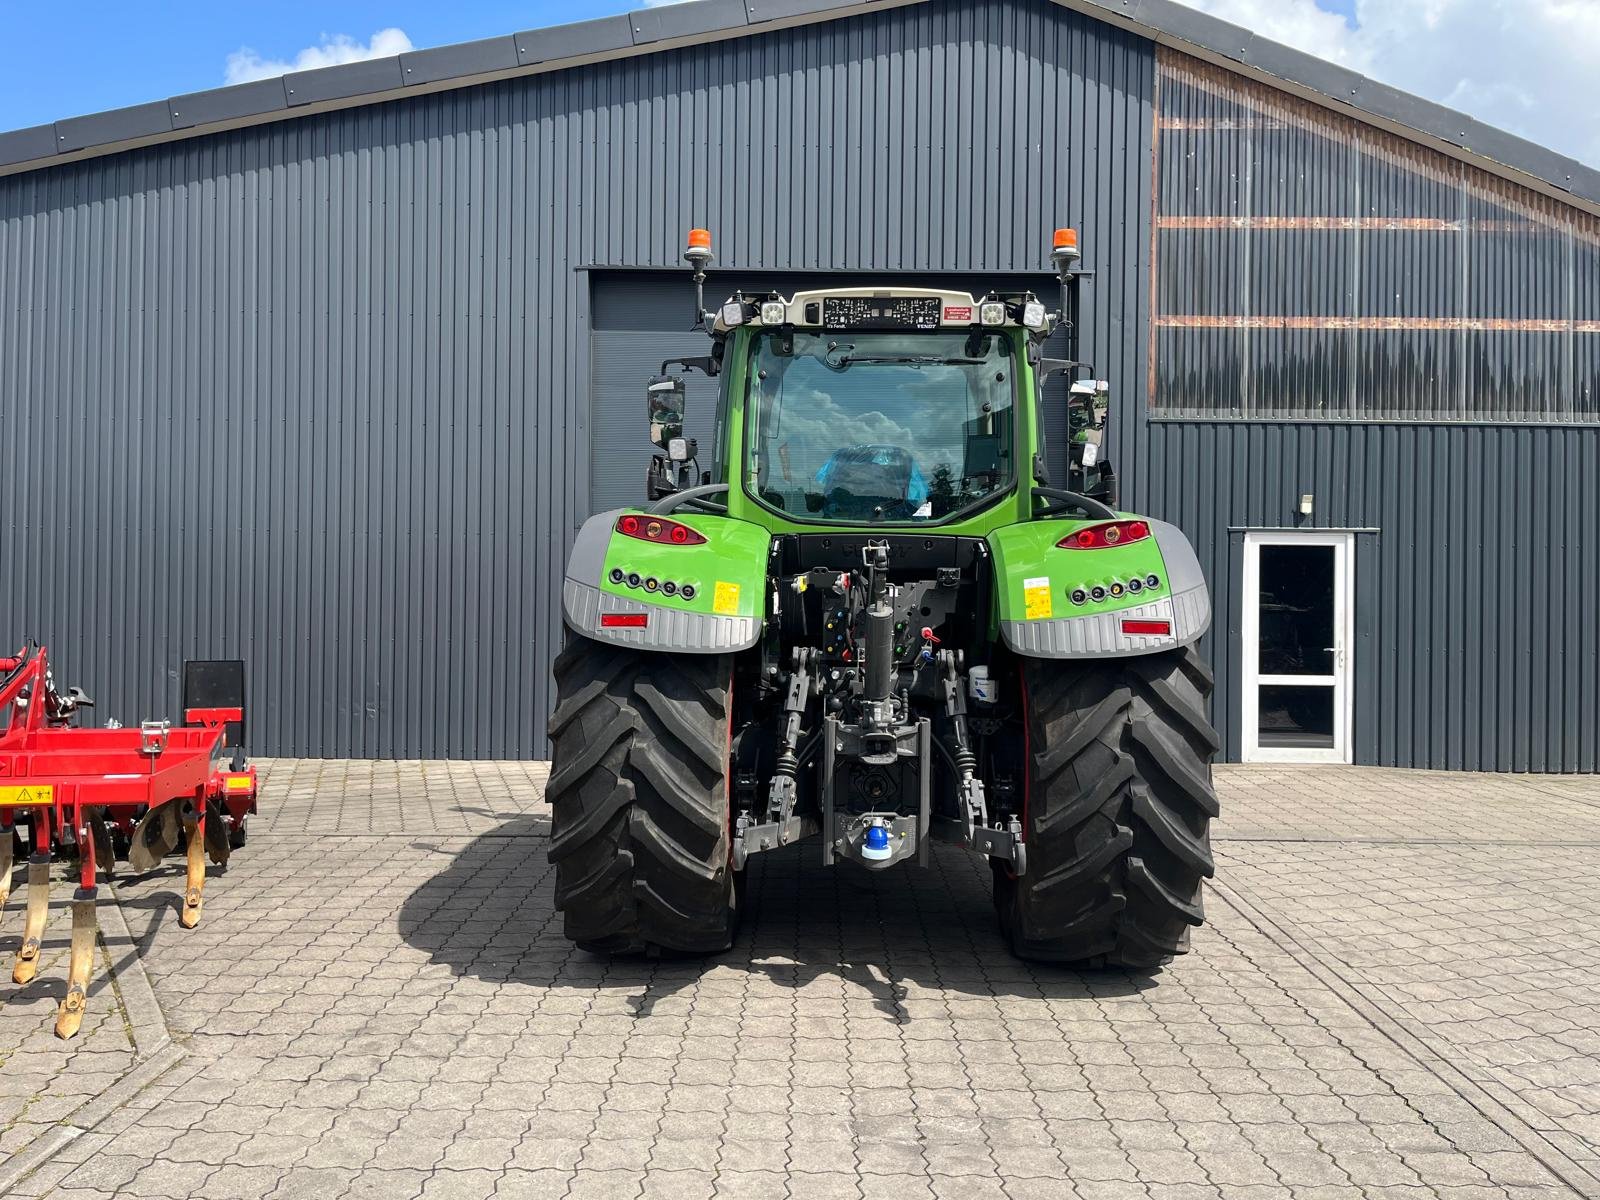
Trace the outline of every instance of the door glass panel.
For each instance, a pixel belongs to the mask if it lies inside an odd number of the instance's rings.
[[[1264,545],[1260,549],[1259,569],[1260,641],[1259,672],[1264,675],[1333,675],[1335,550],[1332,546]],[[1263,745],[1267,726],[1263,723]]]
[[[1262,685],[1259,689],[1259,744],[1263,747],[1330,748],[1335,747],[1334,724],[1334,689],[1328,686]]]

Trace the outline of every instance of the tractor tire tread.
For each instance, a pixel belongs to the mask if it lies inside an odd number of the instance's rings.
[[[1027,801],[1028,871],[1016,880],[997,872],[996,904],[1014,952],[1023,957],[1093,967],[1153,968],[1188,950],[1191,929],[1203,922],[1202,882],[1216,870],[1209,846],[1209,821],[1219,813],[1210,767],[1219,743],[1206,713],[1213,677],[1193,646],[1145,657],[1074,662],[1031,661],[1024,664],[1029,745],[1033,747]]]
[[[558,701],[551,725],[553,759],[547,794],[553,812],[548,858],[556,867],[556,906],[562,913],[567,937],[585,949],[604,954],[654,952],[708,953],[723,950],[732,942],[738,907],[729,854],[727,766],[731,665],[729,656],[672,654],[606,645],[571,631],[555,667]]]

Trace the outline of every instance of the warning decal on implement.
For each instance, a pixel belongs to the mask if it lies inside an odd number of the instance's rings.
[[[1052,615],[1052,602],[1050,581],[1047,577],[1029,578],[1024,581],[1025,616],[1027,620],[1049,619]]]
[[[738,613],[741,590],[740,584],[721,581],[716,581],[713,599],[713,612],[719,615],[734,615]]]
[[[40,784],[25,786],[0,786],[0,807],[46,806],[54,803],[54,785]]]

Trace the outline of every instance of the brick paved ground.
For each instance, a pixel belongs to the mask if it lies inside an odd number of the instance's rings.
[[[65,1043],[53,1035],[58,1006],[65,991],[71,919],[70,901],[77,871],[59,864],[54,872],[52,902],[37,977],[23,988],[11,983],[11,968],[21,936],[26,889],[26,864],[20,855],[15,874],[18,883],[0,925],[0,1064],[0,1162],[103,1091],[134,1064],[134,1044],[128,1032],[120,997],[106,975],[107,960],[104,948],[97,954],[96,975],[90,990],[90,1007],[77,1038]],[[132,947],[119,947],[119,953],[132,953]]]
[[[185,1058],[28,1181],[20,1194],[248,1197],[916,1196],[985,1197],[1514,1197],[1600,1195],[1597,1058],[1600,1013],[1600,784],[1351,770],[1221,770],[1220,877],[1192,954],[1154,978],[1031,968],[1011,961],[995,936],[985,866],[942,847],[928,872],[823,870],[809,846],[755,860],[740,943],[714,962],[601,962],[569,948],[551,911],[540,769],[531,765],[273,763],[253,841],[210,886],[201,929],[178,929],[170,878],[123,884],[123,909]]]

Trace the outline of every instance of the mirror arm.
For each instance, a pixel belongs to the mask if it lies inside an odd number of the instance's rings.
[[[1087,367],[1092,374],[1092,365],[1080,359],[1080,316],[1081,312],[1080,295],[1083,282],[1094,278],[1096,272],[1072,267],[1068,259],[1058,259],[1061,307],[1058,317],[1065,326],[1068,342],[1068,358],[1064,360],[1044,360],[1053,364],[1052,370],[1074,370]]]
[[[708,318],[714,319],[711,314],[706,311],[704,301],[704,288],[707,278],[704,262],[695,262],[696,269],[692,277],[696,289],[695,320],[690,332],[708,331],[709,326]]]
[[[669,366],[677,366],[687,370],[698,371],[710,377],[716,376],[720,370],[720,360],[713,355],[685,358],[671,358],[662,362],[659,374],[663,376],[667,375]]]
[[[1038,364],[1039,381],[1042,383],[1057,374],[1074,372],[1078,370],[1087,368],[1092,373],[1092,364],[1072,359],[1064,359],[1041,357]]]

